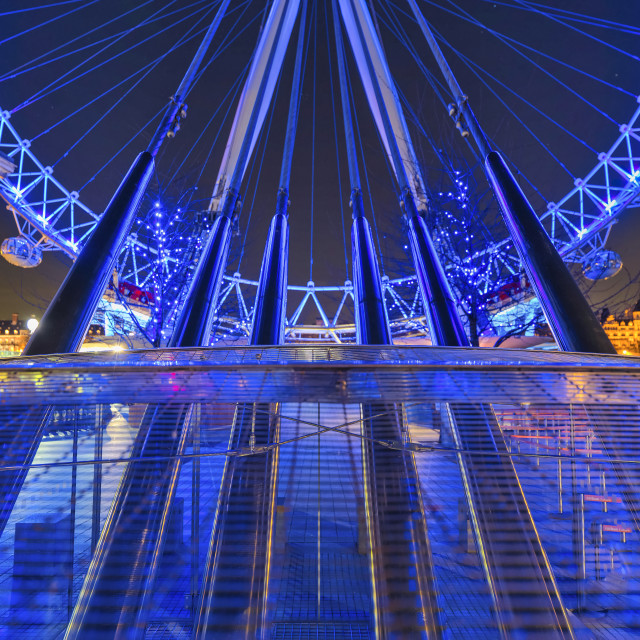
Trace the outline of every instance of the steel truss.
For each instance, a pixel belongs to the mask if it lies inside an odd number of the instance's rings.
[[[336,286],[317,286],[311,281],[304,285],[289,285],[288,292],[302,298],[288,318],[285,327],[285,338],[287,342],[319,342],[351,343],[356,341],[356,327],[353,318],[354,289],[351,280]],[[394,279],[381,278],[391,330],[394,336],[407,335],[428,335],[428,330],[416,278],[412,276]],[[219,297],[217,322],[222,334],[243,338],[250,336],[253,313],[252,302],[259,282],[242,278],[238,272],[231,276],[225,276]],[[315,317],[315,325],[307,320],[313,313]]]
[[[598,164],[583,178],[575,180],[574,187],[557,202],[548,202],[546,210],[538,215],[566,262],[583,262],[604,248],[615,220],[626,208],[640,206],[640,106],[628,122],[620,126],[620,134],[609,150],[598,155]],[[0,193],[14,217],[19,235],[44,251],[62,251],[72,259],[76,258],[100,216],[81,201],[79,192],[67,190],[54,176],[52,167],[43,165],[32,151],[30,141],[22,138],[10,122],[10,112],[0,111],[0,151],[6,157],[0,175]],[[340,316],[344,307],[352,307],[352,284],[318,287],[312,283],[288,286],[289,293],[303,292],[303,300],[287,320],[287,339],[323,340],[328,338],[337,342],[351,339],[354,330],[351,322],[342,322]],[[425,326],[414,280],[410,277],[384,281],[385,296],[393,309],[390,319],[402,332]],[[118,261],[119,278],[144,289],[151,286],[151,280],[157,270],[155,249],[142,242],[135,233],[130,233]],[[233,290],[238,299],[237,312],[233,317],[222,314],[218,319],[219,324],[242,334],[250,331],[252,309],[247,302],[258,283],[235,274],[226,276],[219,302],[225,303]],[[497,273],[517,274],[521,268],[508,239],[489,246],[486,251],[491,256],[486,281],[478,283],[482,293],[486,295]],[[308,305],[316,306],[321,323],[318,327],[302,323]],[[412,284],[414,293],[403,297],[397,295],[397,289]],[[328,311],[327,297],[340,300],[336,312]],[[165,269],[176,259],[168,255]]]
[[[548,202],[546,211],[540,213],[539,217],[564,260],[571,263],[583,263],[594,254],[604,249],[612,227],[619,215],[627,208],[640,206],[640,106],[634,113],[629,122],[619,127],[620,135],[608,151],[598,154],[598,163],[585,177],[574,180],[574,188],[557,202]],[[485,253],[491,253],[512,273],[517,273],[517,257],[506,249],[511,240],[504,240],[491,246]]]
[[[597,165],[582,179],[576,180],[574,188],[556,203],[550,203],[540,217],[566,262],[579,262],[605,247],[613,223],[626,208],[640,206],[640,106],[628,123],[620,127],[620,135],[608,152],[599,154]],[[74,260],[99,217],[80,198],[78,192],[68,190],[54,177],[52,168],[42,164],[31,150],[30,140],[22,139],[10,122],[10,114],[4,110],[0,115],[0,149],[16,167],[0,181],[0,194],[15,217],[19,235],[27,237],[44,251],[62,251]],[[350,341],[355,331],[352,323],[338,321],[343,306],[352,307],[352,284],[318,287],[312,284],[288,286],[289,292],[303,292],[303,300],[287,320],[287,339]],[[425,330],[422,308],[418,301],[415,278],[409,277],[383,281],[386,299],[397,311],[390,319],[400,331]],[[144,289],[154,272],[155,249],[144,245],[133,232],[129,237],[119,260],[119,277]],[[219,298],[222,304],[233,291],[239,300],[237,317],[219,317],[220,324],[249,335],[252,310],[247,302],[252,299],[257,282],[234,274],[227,275]],[[486,273],[493,274],[505,270],[514,274],[518,272],[520,262],[504,248],[510,241],[504,240],[486,249],[492,256],[492,266]],[[307,305],[316,305],[322,326],[311,326],[300,322]],[[396,292],[398,287],[412,287],[415,293],[410,304]],[[325,309],[327,297],[340,299],[340,309],[333,314]],[[489,281],[480,287],[486,294]]]

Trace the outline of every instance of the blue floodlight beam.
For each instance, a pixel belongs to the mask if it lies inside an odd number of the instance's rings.
[[[574,279],[500,154],[494,150],[471,109],[468,98],[463,92],[428,24],[414,0],[407,0],[418,24],[455,100],[452,110],[458,127],[464,134],[465,127],[471,135],[483,159],[485,173],[497,199],[505,223],[541,305],[555,339],[562,350],[568,351],[616,354],[614,348]]]

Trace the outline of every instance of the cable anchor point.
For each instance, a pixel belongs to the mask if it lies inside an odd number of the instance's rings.
[[[464,95],[458,98],[456,103],[449,103],[447,106],[448,112],[450,116],[454,121],[457,129],[462,137],[466,137],[470,135],[470,132],[466,125],[463,113],[464,106],[468,100],[468,96]]]
[[[170,100],[172,104],[177,106],[174,117],[169,126],[166,136],[169,138],[173,138],[180,129],[181,121],[186,118],[188,106],[185,102],[178,101],[175,96],[171,96]]]

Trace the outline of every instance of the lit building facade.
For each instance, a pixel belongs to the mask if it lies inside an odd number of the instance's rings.
[[[11,320],[0,320],[0,357],[5,356],[9,356],[20,355],[25,347],[31,332],[27,328],[24,322],[19,319],[18,314],[13,313]]]
[[[640,355],[640,302],[632,309],[627,310],[621,318],[616,318],[612,315],[608,316],[603,324],[606,333],[619,354],[628,355]]]

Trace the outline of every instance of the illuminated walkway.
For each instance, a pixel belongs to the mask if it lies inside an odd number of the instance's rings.
[[[636,498],[625,489],[624,478],[637,467],[640,387],[640,363],[630,358],[464,349],[323,347],[319,348],[255,348],[113,353],[94,360],[82,354],[59,357],[4,360],[0,366],[4,434],[26,420],[24,398],[35,405],[53,402],[54,414],[0,541],[0,637],[61,638],[87,579],[92,550],[109,538],[130,535],[123,529],[101,531],[137,438],[146,402],[177,401],[198,404],[165,526],[149,531],[151,545],[161,539],[158,574],[144,603],[142,638],[194,638],[194,619],[203,605],[203,580],[214,522],[228,510],[219,492],[225,462],[266,455],[250,441],[248,449],[229,450],[235,403],[259,400],[279,423],[278,440],[265,451],[277,451],[275,491],[266,502],[267,547],[238,548],[230,563],[243,573],[249,568],[258,573],[267,552],[269,569],[262,598],[261,628],[273,638],[375,638],[385,601],[372,586],[371,561],[397,553],[398,566],[407,561],[403,537],[387,538],[387,549],[370,547],[376,514],[372,512],[367,479],[395,473],[401,487],[402,471],[378,468],[368,475],[363,472],[363,445],[360,403],[401,401],[402,440],[376,444],[414,460],[419,482],[420,512],[425,517],[434,581],[428,593],[438,604],[442,629],[451,638],[495,638],[499,635],[484,560],[475,542],[474,526],[447,417],[447,406],[465,401],[492,403],[576,637],[633,638],[640,632],[640,544],[633,513]],[[245,637],[249,610],[238,616],[234,637]],[[624,444],[625,459],[613,460],[605,448]],[[510,539],[496,530],[496,544],[511,545]],[[212,625],[208,637],[222,637]],[[235,475],[248,467],[236,462]],[[129,585],[138,578],[132,566]],[[285,402],[268,404],[280,396]]]

